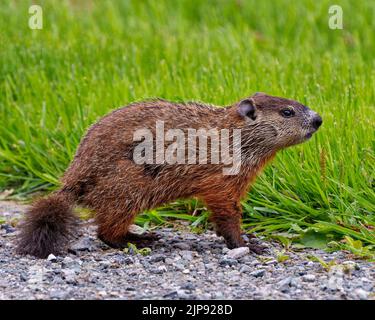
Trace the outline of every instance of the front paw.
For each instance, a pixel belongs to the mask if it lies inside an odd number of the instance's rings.
[[[224,239],[226,240],[226,244],[228,248],[229,249],[233,249],[241,247],[246,247],[247,245],[243,239],[241,238],[237,239]]]

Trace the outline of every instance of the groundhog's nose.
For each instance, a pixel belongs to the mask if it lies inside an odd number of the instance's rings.
[[[318,115],[314,116],[314,117],[312,121],[312,126],[315,127],[313,128],[317,130],[321,125],[323,121],[322,122],[322,118]]]

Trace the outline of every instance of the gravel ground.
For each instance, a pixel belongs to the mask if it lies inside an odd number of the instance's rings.
[[[179,229],[163,228],[154,232],[162,237],[151,246],[151,253],[145,256],[133,252],[127,253],[110,248],[96,238],[95,227],[90,221],[81,223],[81,235],[71,246],[69,253],[64,256],[51,256],[47,259],[35,259],[29,256],[23,257],[14,254],[14,240],[18,231],[13,227],[15,220],[21,217],[25,206],[10,202],[0,202],[0,219],[5,220],[0,229],[0,299],[375,299],[375,268],[373,263],[357,260],[343,252],[329,253],[319,250],[308,249],[288,251],[289,260],[278,262],[278,254],[282,249],[278,244],[252,239],[266,247],[266,253],[259,255],[248,251],[248,248],[229,250],[225,247],[223,240],[210,231],[198,235],[189,232],[186,227]],[[309,261],[307,255],[314,255],[327,262],[333,260],[337,261],[328,272],[319,262]]]

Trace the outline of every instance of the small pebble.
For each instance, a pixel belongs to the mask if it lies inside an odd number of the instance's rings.
[[[221,259],[220,258],[219,264],[222,266],[228,266],[237,265],[238,263],[239,262],[235,259],[233,259],[225,257]]]
[[[248,255],[250,251],[248,247],[241,247],[237,248],[230,250],[226,253],[226,256],[230,259],[238,259],[245,256],[246,255]]]
[[[263,277],[265,273],[265,269],[260,269],[255,271],[254,271],[250,273],[250,275],[258,278],[261,277]]]
[[[240,272],[243,273],[248,273],[252,271],[252,267],[251,269],[248,265],[244,265],[240,268]]]
[[[362,289],[358,288],[359,289],[355,289],[354,292],[355,295],[358,296],[359,299],[363,300],[367,300],[368,298],[369,293]]]
[[[314,282],[316,278],[316,276],[312,274],[307,274],[302,277],[305,282]]]
[[[57,260],[56,256],[52,254],[49,254],[47,258],[47,261],[56,262]]]
[[[176,248],[183,250],[190,250],[190,245],[186,243],[182,242],[178,242],[180,243],[175,243],[173,246]]]

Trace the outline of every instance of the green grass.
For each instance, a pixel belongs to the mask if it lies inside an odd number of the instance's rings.
[[[276,238],[286,244],[295,240],[309,246],[319,246],[330,241],[350,247],[348,239],[359,240],[370,252],[375,246],[375,194],[374,190],[375,152],[375,100],[375,1],[336,1],[344,10],[344,30],[331,30],[328,26],[328,11],[331,1],[291,1],[287,0],[271,1],[209,1],[187,0],[171,1],[37,1],[44,9],[44,30],[29,30],[28,25],[28,8],[32,1],[1,1],[0,13],[0,190],[13,189],[16,197],[25,197],[37,191],[46,191],[55,188],[61,175],[73,157],[75,149],[87,127],[109,111],[134,101],[152,97],[160,97],[172,100],[197,100],[218,104],[228,104],[257,91],[288,97],[301,101],[320,113],[325,121],[322,128],[308,143],[283,151],[258,179],[244,204],[245,212],[244,227]],[[194,201],[177,203],[140,216],[139,222],[160,222],[179,213],[181,217],[198,224],[205,221],[205,215],[191,218],[188,214],[197,206],[199,212],[204,211]]]

